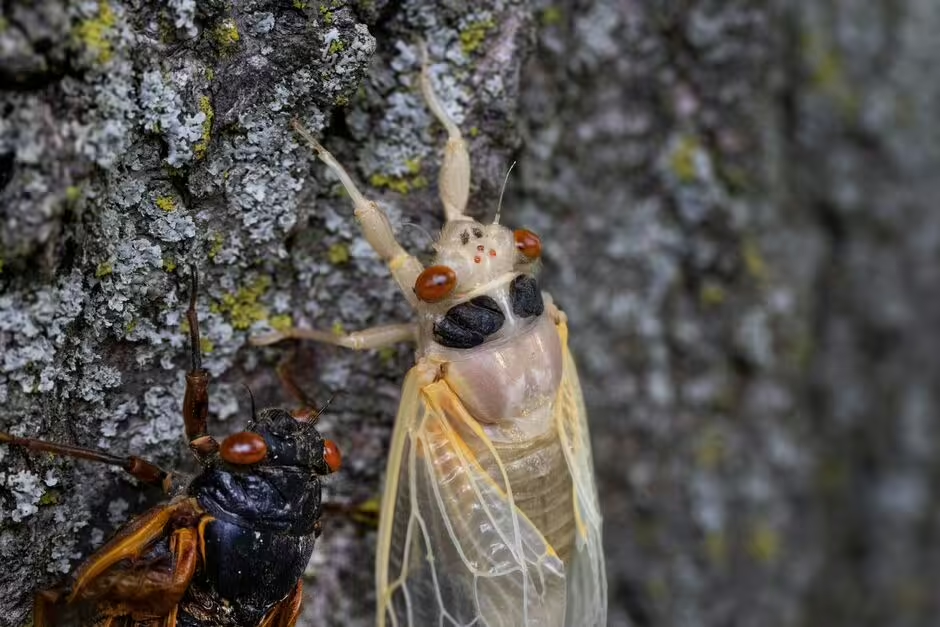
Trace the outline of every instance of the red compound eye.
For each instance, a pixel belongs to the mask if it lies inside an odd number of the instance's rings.
[[[517,248],[527,259],[532,260],[538,259],[541,254],[541,242],[539,237],[531,231],[524,229],[519,229],[514,231],[514,236]]]
[[[268,450],[267,445],[263,437],[257,433],[245,431],[234,434],[226,438],[221,444],[220,453],[222,459],[229,463],[239,465],[250,465],[258,463],[266,458]]]
[[[456,275],[452,269],[446,266],[439,265],[428,267],[418,276],[414,288],[415,293],[421,301],[434,303],[444,299],[455,289],[457,282]]]
[[[331,472],[336,472],[340,469],[342,462],[342,456],[338,447],[334,441],[330,440],[324,440],[324,459],[329,467]]]

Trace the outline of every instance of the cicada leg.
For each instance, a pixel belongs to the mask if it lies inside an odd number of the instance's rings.
[[[268,345],[291,339],[305,339],[314,341],[357,350],[379,349],[403,342],[413,342],[417,341],[418,325],[411,323],[402,323],[375,327],[356,332],[340,334],[311,329],[293,328],[283,332],[278,332],[251,338],[251,343],[255,345]]]
[[[446,221],[450,221],[463,218],[469,195],[470,169],[469,152],[458,126],[447,113],[434,91],[430,75],[430,63],[426,47],[422,42],[421,46],[422,62],[421,78],[420,82],[422,93],[431,112],[449,133],[439,177],[439,194],[444,207]]]
[[[364,236],[382,260],[386,262],[393,276],[410,302],[417,302],[412,289],[417,278],[423,269],[422,264],[413,256],[407,253],[395,238],[389,218],[383,209],[374,201],[368,200],[357,187],[345,169],[296,119],[293,123],[294,128],[311,146],[317,155],[338,177],[353,201],[355,208],[355,216],[360,223]]]
[[[293,591],[273,608],[263,620],[259,627],[294,627],[299,616],[301,607],[302,599],[303,582],[300,579]]]
[[[134,593],[125,592],[122,598],[112,600],[131,601],[154,595],[178,600],[186,589],[198,562],[202,543],[201,535],[207,515],[193,498],[182,498],[154,508],[138,517],[125,526],[108,542],[100,548],[73,573],[74,583],[68,601],[102,599],[113,589],[120,587]],[[113,568],[127,559],[129,567],[151,547],[169,536],[169,551],[173,554],[174,568],[148,574],[147,568],[128,571]],[[142,576],[140,586],[127,586],[127,577]],[[175,605],[174,601],[166,603],[167,609]]]
[[[138,480],[148,484],[162,487],[169,493],[170,489],[169,481],[171,474],[151,462],[136,456],[117,456],[93,449],[49,442],[42,440],[16,437],[4,432],[0,432],[0,443],[18,447],[33,451],[39,451],[97,462],[120,467]]]
[[[62,587],[38,592],[34,600],[34,606],[33,623],[34,627],[52,627],[56,624],[54,607],[60,603],[67,594],[67,593]]]
[[[139,612],[155,616],[153,624],[168,627],[174,627],[178,604],[188,588],[201,560],[205,524],[213,519],[204,512],[193,498],[184,498],[155,508],[134,519],[86,560],[74,573],[71,587],[62,587],[40,592],[35,598],[34,623],[35,627],[51,627],[59,623],[60,614],[88,613],[99,617],[95,624],[105,626],[126,624],[126,618]]]
[[[192,282],[189,307],[187,311],[187,319],[189,328],[191,355],[191,368],[186,375],[186,386],[183,405],[183,421],[190,448],[200,463],[204,463],[218,451],[219,445],[207,430],[209,373],[201,366],[201,349],[198,318],[196,307],[198,288],[198,276],[194,267],[192,273]]]

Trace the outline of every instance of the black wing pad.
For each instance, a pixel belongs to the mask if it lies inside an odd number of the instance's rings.
[[[510,296],[513,312],[517,316],[523,318],[542,315],[544,308],[544,304],[538,283],[534,277],[526,275],[519,275],[514,279],[510,285]]]
[[[498,331],[503,325],[505,317],[495,300],[487,296],[479,296],[468,301],[452,307],[441,320],[434,324],[433,330],[436,341],[444,346],[452,348],[471,348],[482,344],[488,336]]]

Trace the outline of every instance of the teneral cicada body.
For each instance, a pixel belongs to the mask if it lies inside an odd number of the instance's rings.
[[[429,107],[449,133],[440,175],[440,194],[447,219],[428,268],[398,245],[385,212],[361,193],[341,164],[299,125],[295,126],[338,177],[351,197],[365,237],[387,265],[419,317],[415,323],[388,326],[341,336],[302,328],[255,339],[266,344],[288,337],[312,339],[357,349],[376,348],[407,340],[417,343],[417,363],[407,375],[391,444],[380,520],[376,572],[379,625],[422,627],[440,625],[598,627],[606,624],[606,582],[601,539],[601,525],[585,408],[575,365],[568,348],[566,317],[540,289],[533,273],[542,251],[538,237],[526,230],[513,231],[498,223],[483,224],[464,215],[469,189],[470,161],[462,134],[442,108],[432,88],[426,58],[421,87]]]

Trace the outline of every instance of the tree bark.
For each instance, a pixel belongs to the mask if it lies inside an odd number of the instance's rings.
[[[936,50],[940,9],[932,2],[763,1],[497,0],[298,2],[285,1],[45,2],[2,4],[0,29],[0,431],[146,456],[164,466],[193,470],[182,441],[181,403],[188,358],[183,323],[191,265],[199,269],[202,352],[212,376],[210,426],[218,436],[240,429],[251,414],[247,384],[260,406],[297,404],[276,373],[285,364],[304,393],[322,402],[336,394],[319,427],[344,453],[344,469],[324,486],[327,501],[351,506],[379,497],[399,386],[412,360],[410,348],[360,354],[313,344],[249,347],[248,337],[283,324],[351,330],[407,320],[411,314],[385,269],[359,234],[348,198],[289,126],[297,117],[389,212],[406,249],[426,253],[443,217],[435,186],[444,136],[417,92],[417,40],[427,41],[440,96],[471,142],[473,216],[491,218],[507,166],[515,159],[501,220],[541,234],[545,261],[540,280],[568,315],[592,424],[608,561],[611,625],[929,625],[937,612],[936,506],[936,359],[940,310],[926,298],[937,283],[940,222],[931,212],[940,147],[932,117],[940,91],[926,70]],[[56,584],[120,524],[161,497],[109,469],[0,449],[0,625],[23,625],[35,590]],[[365,625],[373,622],[375,529],[339,512],[329,512],[307,574],[302,625]]]

